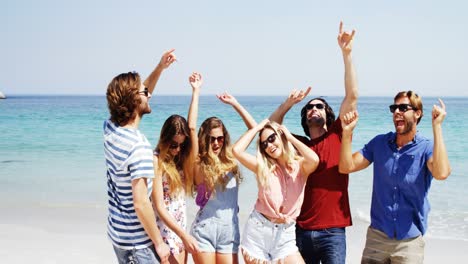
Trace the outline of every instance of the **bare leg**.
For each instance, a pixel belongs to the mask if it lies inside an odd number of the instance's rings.
[[[305,264],[305,263],[302,257],[298,251],[288,256],[284,259],[284,263],[287,264]]]
[[[181,254],[174,255],[170,255],[169,260],[170,264],[186,264],[187,262],[187,252],[185,250],[180,253]]]
[[[243,257],[245,263],[248,264],[266,264],[269,262],[261,260],[251,257],[248,253],[241,249],[241,250]]]
[[[238,258],[238,254],[228,254],[216,253],[216,263],[219,264],[237,264],[239,263]]]
[[[196,254],[192,254],[193,259],[195,264],[216,264],[216,254],[213,252],[203,252]]]

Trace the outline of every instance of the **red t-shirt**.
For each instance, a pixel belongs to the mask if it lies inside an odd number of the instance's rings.
[[[341,174],[338,169],[340,154],[342,131],[341,122],[339,117],[331,126],[325,134],[318,138],[311,140],[305,137],[296,135],[294,136],[316,152],[320,160],[317,169],[308,178],[305,189],[304,201],[297,222],[301,228],[308,230],[313,230],[337,227],[346,227],[352,225],[349,203],[348,192],[348,174]]]

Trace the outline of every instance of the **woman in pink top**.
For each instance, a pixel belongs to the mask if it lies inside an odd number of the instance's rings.
[[[256,174],[258,189],[258,196],[255,208],[250,215],[243,232],[241,248],[245,263],[260,263],[274,261],[285,263],[304,263],[296,245],[295,234],[295,221],[300,212],[304,194],[304,189],[308,175],[317,168],[319,159],[315,152],[298,140],[283,126],[266,119],[243,135],[233,147],[233,152],[236,158],[247,168]],[[247,148],[257,133],[259,133],[257,157],[246,152]],[[296,149],[302,156],[297,156]]]

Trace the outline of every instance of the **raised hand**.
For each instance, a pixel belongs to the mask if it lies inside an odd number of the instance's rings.
[[[342,116],[340,116],[343,132],[352,132],[354,129],[357,123],[358,119],[359,116],[357,111],[356,110],[354,111],[349,112]]]
[[[267,118],[267,119],[262,120],[261,122],[257,124],[257,127],[258,131],[262,130],[265,126],[266,125],[271,121]]]
[[[433,105],[432,114],[432,122],[433,126],[436,125],[440,125],[443,121],[447,113],[446,112],[446,108],[444,102],[440,99],[438,99],[440,104],[440,107],[436,105]]]
[[[305,90],[299,90],[293,89],[290,93],[287,99],[287,104],[291,106],[296,104],[300,102],[308,95],[312,88],[310,87],[309,87]]]
[[[230,94],[226,92],[224,92],[224,93],[216,95],[218,99],[222,102],[226,104],[233,105],[238,102],[237,101],[236,98]]]
[[[163,68],[163,69],[167,69],[171,64],[177,60],[176,57],[177,56],[173,53],[175,50],[176,49],[171,49],[165,52],[164,52],[159,63],[159,66]]]
[[[199,90],[201,86],[203,83],[202,75],[201,74],[197,72],[193,72],[190,76],[189,79],[190,85],[191,85],[193,90]]]
[[[337,38],[338,42],[339,45],[343,53],[348,54],[352,51],[352,44],[354,37],[356,31],[353,28],[353,31],[351,33],[343,31],[343,23],[344,22],[340,21],[339,32],[339,34]]]
[[[285,127],[287,126],[281,125],[280,124],[279,129],[280,134],[284,134],[285,136],[288,140],[292,137],[293,137],[289,130]]]

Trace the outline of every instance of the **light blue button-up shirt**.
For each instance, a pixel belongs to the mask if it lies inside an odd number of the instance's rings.
[[[433,177],[426,164],[428,160],[433,154],[433,142],[417,133],[412,141],[398,150],[396,143],[396,135],[393,131],[387,134],[379,135],[374,138],[359,151],[370,163],[374,163],[373,168],[373,185],[371,211],[371,227],[384,232],[390,238],[394,238],[398,240],[413,238],[424,234],[427,229],[427,220],[430,209],[430,205],[427,197]]]

